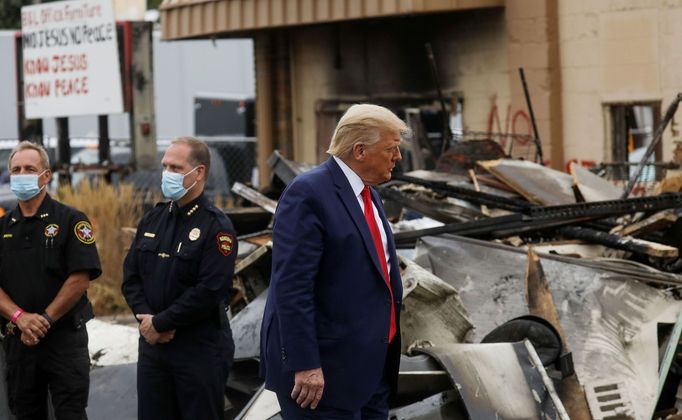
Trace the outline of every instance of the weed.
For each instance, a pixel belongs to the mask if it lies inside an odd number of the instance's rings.
[[[133,186],[126,184],[115,186],[96,181],[94,182],[81,182],[75,190],[68,186],[61,186],[57,192],[57,199],[64,203],[85,213],[92,223],[95,232],[97,247],[102,267],[102,276],[91,283],[88,293],[96,315],[108,315],[127,311],[128,307],[121,293],[121,286],[123,271],[123,261],[134,235],[134,228],[137,224],[142,214],[141,204],[135,198]]]

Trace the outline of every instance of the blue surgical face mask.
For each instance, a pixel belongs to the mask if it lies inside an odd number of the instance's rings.
[[[43,175],[46,171],[46,170],[39,174],[18,174],[10,176],[10,189],[20,201],[27,201],[38,195],[45,186],[40,187],[38,181],[39,177]]]
[[[197,166],[185,174],[176,173],[167,171],[163,171],[162,176],[162,181],[161,186],[163,195],[167,198],[174,201],[180,200],[196,183],[196,180],[189,188],[185,188],[183,184],[184,178],[198,168]]]

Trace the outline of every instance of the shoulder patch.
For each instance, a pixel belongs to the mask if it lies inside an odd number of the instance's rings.
[[[86,221],[79,221],[74,228],[74,232],[78,240],[85,244],[91,244],[95,242],[95,238],[94,231],[90,223]]]
[[[234,240],[234,236],[232,234],[225,232],[219,232],[216,236],[216,241],[218,249],[221,254],[225,256],[229,256],[232,252]]]

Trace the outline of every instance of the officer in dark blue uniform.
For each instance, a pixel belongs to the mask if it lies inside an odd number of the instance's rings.
[[[51,177],[48,157],[43,147],[27,142],[21,142],[12,152],[9,159],[10,185],[19,200],[16,208],[0,219],[0,313],[6,320],[6,334],[3,344],[7,359],[9,400],[10,408],[18,420],[47,418],[47,397],[49,389],[57,420],[85,420],[89,385],[89,368],[88,339],[85,323],[92,318],[92,308],[85,293],[91,280],[97,278],[101,272],[92,226],[83,213],[53,200],[44,190]]]
[[[125,260],[122,290],[129,305],[140,322],[138,373],[138,420],[160,419],[217,420],[224,417],[224,388],[234,349],[224,309],[231,288],[237,249],[236,236],[230,220],[205,197],[203,192],[210,165],[210,155],[205,142],[189,137],[182,137],[173,141],[163,157],[162,192],[171,201],[159,204],[144,216],[138,226],[135,239]]]

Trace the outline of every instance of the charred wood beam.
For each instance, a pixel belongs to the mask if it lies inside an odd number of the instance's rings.
[[[400,247],[413,246],[420,237],[444,234],[453,234],[476,238],[501,238],[545,230],[554,228],[556,233],[571,239],[579,239],[616,249],[623,250],[637,254],[661,258],[672,258],[678,256],[678,248],[640,239],[626,237],[579,226],[567,226],[586,222],[585,218],[562,220],[533,220],[525,216],[516,214],[470,222],[450,224],[433,228],[404,232],[399,232],[394,235],[396,244]]]
[[[653,232],[657,232],[668,229],[672,224],[678,220],[679,216],[677,209],[669,209],[654,214],[642,220],[625,226],[620,226],[614,229],[613,233],[617,233],[624,236],[636,236],[640,237],[641,235]]]
[[[562,344],[562,351],[565,355],[569,351],[566,338],[550,288],[539,257],[529,247],[528,252],[528,263],[525,278],[525,292],[528,305],[529,313],[547,320],[559,333]],[[571,419],[592,419],[583,389],[575,373],[561,380],[557,385],[557,391]]]
[[[560,228],[559,232],[564,236],[571,239],[578,239],[603,245],[612,248],[627,251],[638,254],[661,258],[673,258],[677,257],[679,253],[677,248],[657,243],[635,238],[612,234],[578,226],[568,226]]]
[[[459,207],[463,215],[459,216],[450,211],[446,211],[448,207],[454,207],[456,206],[435,205],[431,202],[410,197],[409,195],[392,188],[380,188],[379,191],[383,199],[389,200],[395,202],[418,212],[423,215],[443,223],[463,222],[480,215],[481,213],[465,207]]]
[[[528,219],[519,223],[511,223],[507,226],[502,226],[498,229],[485,235],[477,235],[480,237],[489,237],[495,239],[507,238],[508,237],[522,235],[549,230],[554,230],[567,225],[582,224],[591,220],[587,217],[579,217],[581,218],[537,220]]]
[[[595,209],[595,215],[590,215],[587,211],[571,212],[561,212],[554,218],[549,218],[546,214],[536,217],[519,214],[515,214],[496,217],[460,223],[452,223],[438,227],[395,233],[395,242],[401,246],[408,246],[414,244],[419,237],[437,235],[449,233],[462,236],[502,238],[515,235],[534,232],[573,224],[592,223],[594,228],[600,225],[591,220],[605,217],[603,213],[609,206]],[[618,205],[606,212],[609,217],[636,211],[627,206]],[[632,252],[641,253],[637,249],[627,249]],[[620,201],[629,201],[634,199],[628,200],[616,200],[617,205]],[[589,229],[594,232],[600,232],[595,229]],[[660,205],[663,202],[656,202]]]
[[[535,219],[547,218],[570,217],[607,217],[616,216],[641,212],[651,212],[673,208],[682,207],[682,193],[671,193],[655,196],[640,197],[618,200],[612,200],[551,206],[534,206],[527,211],[527,214]]]
[[[414,244],[416,240],[424,236],[433,236],[447,233],[471,237],[486,237],[491,236],[497,232],[504,232],[510,237],[513,233],[506,233],[530,229],[532,220],[526,216],[521,214],[512,214],[503,216],[482,219],[473,221],[458,223],[453,223],[438,227],[395,233],[394,238],[397,245],[402,246],[406,245],[410,246]],[[547,221],[545,223],[534,226],[534,230],[539,230],[549,228]]]
[[[439,194],[468,201],[474,204],[487,206],[516,212],[520,212],[529,208],[533,205],[525,201],[512,199],[488,193],[476,191],[473,189],[451,185],[443,181],[437,181],[427,180],[403,174],[395,174],[391,177],[395,180],[399,180],[423,186],[428,188]]]
[[[472,203],[526,214],[535,219],[544,219],[590,217],[608,217],[641,212],[653,212],[673,208],[682,207],[682,193],[669,193],[656,196],[640,197],[617,200],[612,200],[550,206],[533,205],[525,201],[512,199],[483,192],[478,192],[472,189],[450,185],[443,181],[434,181],[413,177],[403,174],[394,174],[394,179],[416,184],[432,189],[436,193],[468,201]]]
[[[682,194],[676,193],[649,197],[641,197],[628,199],[543,207],[539,206],[528,207],[521,213],[460,223],[451,223],[439,227],[396,233],[395,238],[396,243],[401,246],[411,246],[419,237],[444,234],[448,233],[472,237],[487,237],[500,238],[574,224],[587,222],[592,220],[640,212],[649,212],[678,207],[682,207]],[[605,245],[641,254],[650,255],[657,252],[650,247],[631,242],[626,245],[620,237],[597,236],[593,241],[599,240],[608,241]],[[448,188],[458,188],[466,191],[472,196],[478,194],[490,196],[492,195],[436,182]],[[391,192],[381,191],[384,196],[390,196],[395,195],[395,190]],[[410,201],[404,201],[404,205],[410,205]],[[663,254],[667,255],[669,250],[664,250]],[[429,185],[434,181],[427,181]],[[605,233],[589,229],[594,232]],[[422,185],[424,180],[419,180]]]
[[[621,225],[612,218],[602,219],[588,221],[580,224],[580,226],[598,231],[610,233],[620,233],[613,230]],[[663,236],[661,232],[652,232],[648,233],[643,233],[635,235],[638,238],[653,242],[665,243]]]

